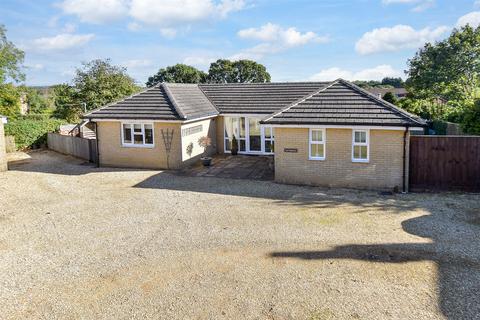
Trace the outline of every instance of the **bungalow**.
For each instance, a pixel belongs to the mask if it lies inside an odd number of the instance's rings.
[[[233,136],[238,140],[239,154],[260,155],[273,155],[275,162],[275,180],[284,183],[379,189],[400,189],[407,184],[409,130],[423,128],[425,122],[349,82],[340,79],[332,82],[238,84],[178,84],[164,83],[151,87],[140,93],[85,114],[83,118],[96,124],[100,165],[107,166],[166,169],[178,169],[199,159],[203,151],[197,144],[199,137],[208,136],[214,141],[210,153],[230,153]]]

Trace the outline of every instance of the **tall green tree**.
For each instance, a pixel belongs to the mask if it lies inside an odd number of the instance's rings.
[[[391,77],[386,77],[382,79],[381,84],[381,85],[386,86],[391,86],[395,88],[402,88],[404,85],[402,78],[398,77],[399,78]]]
[[[146,83],[147,87],[152,86],[156,84],[161,82],[182,83],[202,83],[206,82],[207,75],[206,73],[191,66],[183,64],[177,64],[175,65],[160,69],[156,74],[148,78],[148,80]]]
[[[210,65],[208,77],[208,81],[212,83],[263,83],[271,81],[271,76],[267,71],[265,66],[254,61],[250,60],[243,60],[233,61],[220,59]]]
[[[419,50],[413,58],[408,61],[409,68],[408,73],[407,85],[418,97],[423,98],[440,97],[446,100],[471,99],[480,85],[480,26],[475,29],[468,25],[459,29],[454,29],[450,36],[444,40],[433,44],[428,42],[421,50]]]
[[[10,83],[6,84],[0,84],[0,115],[6,116],[10,118],[15,118],[20,115],[20,96],[19,92],[13,84]]]
[[[2,25],[0,25],[0,82],[1,84],[5,83],[8,79],[12,79],[15,82],[23,81],[25,79],[25,75],[22,70],[22,66],[24,59],[24,52],[16,47],[13,43],[8,40],[6,35],[7,29]]]
[[[126,74],[126,69],[122,67],[112,65],[109,59],[103,60],[96,59],[89,62],[83,63],[81,67],[76,69],[76,74],[73,80],[73,85],[65,84],[58,85],[54,89],[54,102],[56,109],[55,116],[64,118],[70,121],[77,121],[83,112],[85,107],[87,111],[97,108],[121,99],[134,93],[140,91],[139,87],[135,85],[134,80]]]

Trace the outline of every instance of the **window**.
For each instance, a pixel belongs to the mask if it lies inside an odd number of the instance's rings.
[[[369,130],[353,130],[352,157],[352,162],[369,162]]]
[[[310,129],[309,134],[309,159],[312,160],[325,160],[325,129]]]
[[[245,118],[241,117],[224,117],[224,131],[225,151],[230,151],[233,137],[234,136],[236,137],[238,144],[238,151],[242,152],[246,152],[246,125]]]
[[[274,151],[274,131],[272,127],[264,127],[264,133],[265,149],[265,153],[273,153]]]
[[[153,124],[145,124],[137,123],[133,124],[125,123],[122,126],[122,143],[124,146],[137,147],[153,147],[154,143],[153,132]]]

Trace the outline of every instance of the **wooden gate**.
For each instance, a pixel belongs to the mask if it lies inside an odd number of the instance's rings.
[[[480,137],[454,136],[412,136],[410,140],[410,160],[409,177],[410,189],[414,191],[437,190],[453,190],[480,191]]]

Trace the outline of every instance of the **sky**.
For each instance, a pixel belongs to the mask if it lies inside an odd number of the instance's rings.
[[[424,43],[447,38],[453,28],[467,24],[480,25],[480,0],[252,0],[60,0],[56,1],[36,0],[1,0],[0,5],[1,23],[7,27],[7,37],[25,52],[26,85],[48,85],[70,82],[81,63],[96,59],[111,59],[113,64],[124,66],[137,83],[142,84],[160,68],[184,62],[207,72],[210,63],[218,58],[255,60],[265,65],[272,76],[272,81],[306,81],[343,79],[354,80],[379,80],[385,77],[405,77],[407,62]]]

